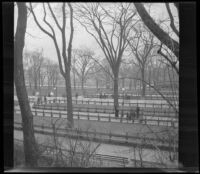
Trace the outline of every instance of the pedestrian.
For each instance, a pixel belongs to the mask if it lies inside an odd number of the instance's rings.
[[[47,103],[47,99],[45,95],[44,97],[44,103],[46,104]]]
[[[134,110],[132,108],[130,111],[129,120],[132,120],[134,124],[135,116],[136,115]]]
[[[142,115],[140,111],[140,108],[141,107],[137,106],[136,111],[136,116],[140,123],[142,123]]]
[[[102,97],[102,92],[100,92],[100,100]]]
[[[37,102],[37,104],[40,104],[40,97],[38,97]]]
[[[121,117],[122,119],[124,115],[124,111],[122,107],[121,113]]]
[[[54,97],[53,102],[54,103],[56,103],[56,99]]]
[[[76,93],[75,97],[76,95],[76,101],[78,97],[78,95],[77,91]]]
[[[136,118],[138,119],[140,115],[140,109],[138,105],[136,108]]]
[[[119,111],[118,107],[115,106],[115,117],[118,117]]]

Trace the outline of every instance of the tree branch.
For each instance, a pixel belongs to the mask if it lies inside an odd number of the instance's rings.
[[[162,56],[171,64],[172,68],[174,68],[177,74],[179,75],[179,71],[177,67],[176,68],[176,63],[178,62],[174,62],[169,59],[167,55],[166,55],[161,51],[162,47],[162,45],[161,43],[159,50],[156,52]]]
[[[32,5],[30,2],[30,10],[34,18],[34,20],[39,28],[46,34],[50,37],[53,38],[53,34],[52,34],[43,28],[38,21],[33,10]]]
[[[47,3],[53,18],[57,26],[61,31],[62,29],[60,25],[59,26],[58,20],[57,20],[53,11],[49,3]]]
[[[174,24],[174,19],[171,12],[170,8],[169,3],[165,3],[165,5],[169,15],[171,23],[170,24],[171,27],[177,36],[179,36],[179,33]]]
[[[152,18],[147,12],[142,3],[134,3],[135,6],[140,16],[145,24],[156,37],[164,44],[176,55],[177,59],[179,59],[179,43],[173,39],[164,31],[158,26]]]

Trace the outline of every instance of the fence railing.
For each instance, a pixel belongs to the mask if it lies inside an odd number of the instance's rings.
[[[116,117],[112,114],[109,113],[105,115],[107,116],[100,114],[102,113],[98,113],[82,112],[75,112],[74,110],[73,117],[74,119],[83,120],[93,121],[112,122],[124,123],[131,124],[136,123],[152,125],[163,126],[167,126],[178,127],[178,119],[177,117],[161,116],[153,116],[145,115],[147,116],[140,114],[137,118],[123,117]],[[67,118],[67,112],[62,113],[64,112],[53,110],[48,110],[40,109],[42,110],[34,109],[36,110],[32,110],[32,112],[34,116],[49,117],[63,118]],[[15,109],[15,113],[21,113],[20,109],[16,108]]]
[[[175,148],[170,146],[171,141],[165,138],[160,139],[156,138],[148,137],[148,133],[146,133],[146,137],[138,136],[132,136],[126,132],[125,135],[112,133],[105,133],[93,131],[77,129],[63,128],[57,128],[55,133],[54,131],[53,133],[53,129],[51,126],[41,125],[35,125],[34,123],[34,132],[37,133],[41,133],[47,135],[51,135],[54,133],[58,136],[65,137],[78,138],[82,140],[90,140],[103,143],[114,144],[130,146],[136,146],[140,145],[142,148],[155,149],[155,147],[151,144],[157,144],[157,148],[161,150],[174,151],[172,150],[178,151],[177,145]],[[21,123],[17,122],[15,122],[15,128],[17,128],[21,127]],[[178,141],[176,140],[175,139],[176,146],[177,144],[178,146]]]
[[[175,116],[175,112],[170,109],[151,108],[147,108],[135,107],[119,107],[119,114],[122,115],[127,115],[131,113],[135,115],[137,115],[136,110],[139,108],[139,110],[138,115],[142,115],[155,116],[166,116],[171,117]],[[95,105],[86,105],[82,106],[74,105],[73,107],[74,111],[81,112],[99,113],[114,114],[115,112],[114,108],[112,107],[98,107]],[[67,110],[67,106],[66,105],[52,104],[51,105],[45,104],[35,104],[34,103],[33,108],[37,109],[50,110],[56,110],[65,111]]]
[[[160,109],[167,108],[171,108],[169,104],[165,103],[154,103],[142,102],[128,101],[124,100],[126,101],[119,101],[119,105],[122,106],[127,106],[132,107],[130,106],[136,107],[138,106],[142,108],[162,108]],[[80,99],[76,99],[78,100],[72,100],[72,103],[75,104],[81,104],[96,105],[100,105],[113,106],[114,104],[114,102],[112,101],[94,100],[90,100],[84,99],[86,100]],[[40,104],[59,103],[67,103],[67,100],[65,99],[57,98],[59,99],[53,98],[55,99],[50,99],[46,100],[46,103],[44,100],[36,101],[37,100],[33,98],[29,98],[29,101],[32,102],[36,103],[36,102]]]
[[[128,95],[124,94],[126,95],[120,94],[118,94],[118,98],[121,99],[125,99],[129,100],[134,99],[140,100],[138,99],[157,100],[163,99],[162,96],[153,94],[151,95],[146,95],[143,97],[140,96],[142,95],[127,94]],[[85,94],[85,98],[113,98],[113,94],[87,94],[86,96]],[[170,100],[175,100],[173,99],[178,97],[179,96],[175,96],[171,94],[167,94],[163,95],[166,96],[164,97]]]

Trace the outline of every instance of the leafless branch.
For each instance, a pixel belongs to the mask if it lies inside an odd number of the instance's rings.
[[[169,15],[171,23],[170,24],[171,27],[177,36],[179,36],[179,33],[174,24],[174,18],[171,12],[170,8],[169,3],[165,3],[165,5]]]

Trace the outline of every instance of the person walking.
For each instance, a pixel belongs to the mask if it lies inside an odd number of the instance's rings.
[[[47,99],[45,95],[44,97],[44,103],[46,104],[47,103]]]

